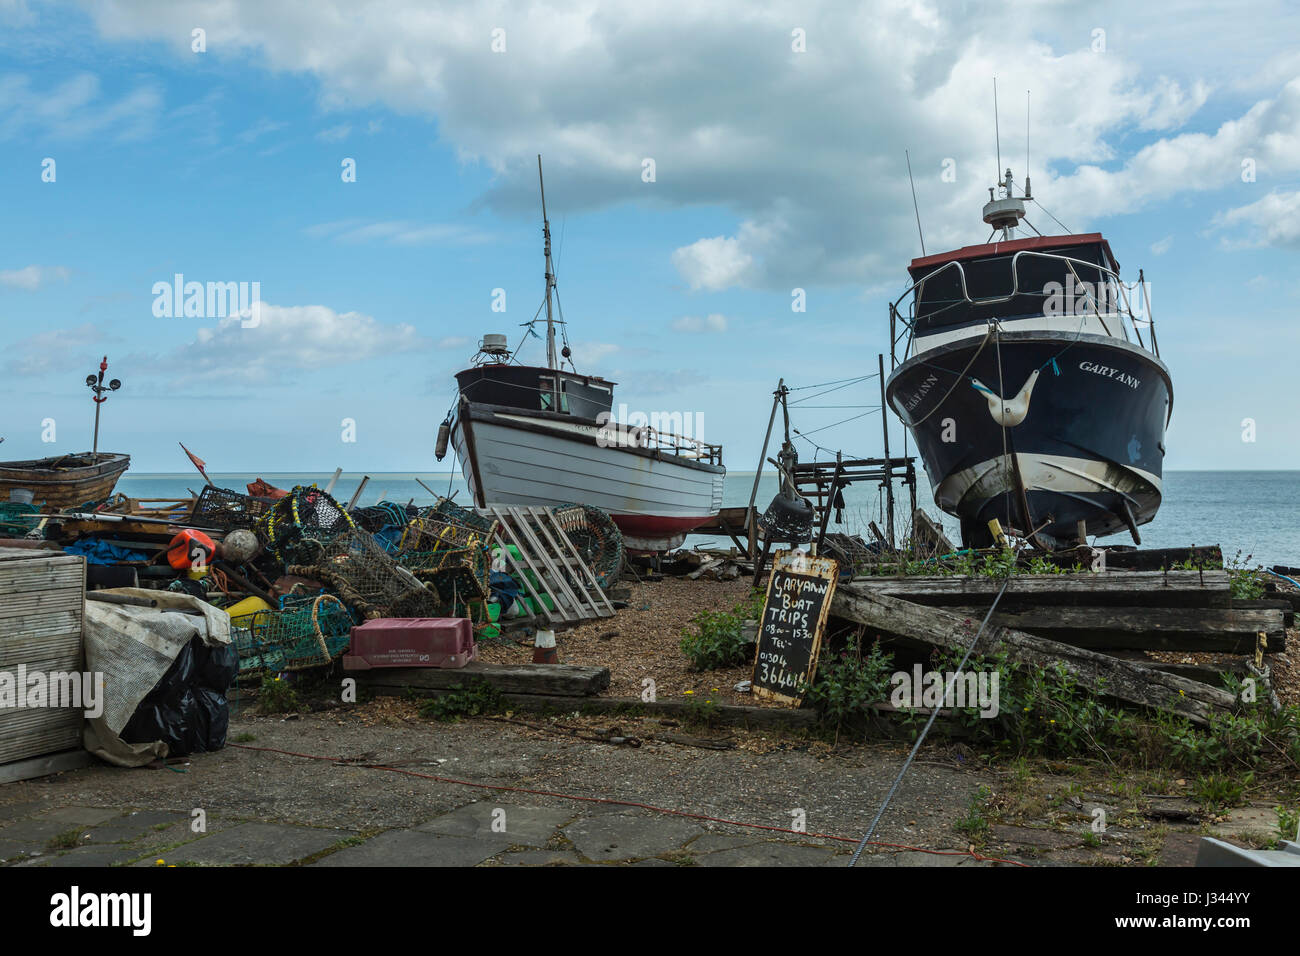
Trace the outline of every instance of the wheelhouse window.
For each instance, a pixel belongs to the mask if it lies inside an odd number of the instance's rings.
[[[1112,281],[1096,264],[1106,263],[1102,248],[1096,244],[1058,249],[1041,250],[1048,255],[1067,257],[1073,261],[1022,253],[1017,261],[1012,254],[960,261],[961,266],[931,267],[931,276],[919,285],[914,305],[917,332],[983,322],[993,318],[1006,319],[1044,315],[1049,294],[1065,289],[1086,297],[1085,289],[1090,290],[1099,311],[1104,314],[1113,310]],[[966,294],[972,301],[967,301],[962,289],[963,274]]]
[[[545,411],[554,411],[553,404],[555,400],[555,378],[548,376],[539,378],[540,408]],[[567,414],[569,410],[566,382],[562,377],[559,384],[559,412]]]

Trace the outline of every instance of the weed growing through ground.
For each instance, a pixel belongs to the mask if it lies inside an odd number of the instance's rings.
[[[259,711],[264,714],[277,714],[297,712],[302,706],[297,692],[290,681],[277,674],[264,673],[262,679],[258,703]]]
[[[729,612],[703,611],[692,620],[693,630],[683,631],[680,647],[696,671],[743,665],[751,660],[751,647],[741,634],[746,621],[754,620],[759,616],[765,596],[764,592],[755,590],[748,599],[739,603]]]
[[[476,680],[467,686],[458,684],[442,695],[426,700],[420,707],[421,716],[442,721],[454,721],[463,717],[471,717],[499,713],[505,710],[505,700],[496,687],[483,680]]]

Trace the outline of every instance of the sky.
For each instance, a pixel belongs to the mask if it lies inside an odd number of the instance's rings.
[[[1173,375],[1175,397],[1166,469],[1300,469],[1300,422],[1293,412],[1300,210],[1300,5],[1281,3],[962,3],[534,2],[146,0],[85,3],[0,0],[0,459],[39,457],[89,449],[95,410],[84,381],[104,355],[122,386],[102,407],[100,449],[130,452],[137,473],[186,470],[179,441],[222,472],[433,472],[435,431],[454,400],[454,378],[485,333],[505,333],[527,363],[545,364],[543,341],[524,335],[544,296],[537,154],[542,156],[563,314],[577,369],[611,378],[629,411],[682,413],[737,471],[754,469],[778,379],[801,389],[869,374],[888,347],[888,303],[906,289],[906,264],[921,252],[906,160],[909,155],[927,252],[985,241],[980,211],[1001,165],[1032,176],[1031,222],[1042,231],[1103,231],[1130,281],[1145,269],[1162,355]],[[794,408],[794,425],[822,446],[860,457],[881,454],[878,381],[870,378]],[[242,284],[262,302],[256,321],[168,308],[157,289],[183,282]],[[890,419],[896,455],[903,428]]]

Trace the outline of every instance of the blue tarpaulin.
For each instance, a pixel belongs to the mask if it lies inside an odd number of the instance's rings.
[[[149,557],[147,554],[118,546],[97,538],[84,538],[64,548],[65,553],[85,556],[88,564],[109,565],[127,561],[147,561]]]

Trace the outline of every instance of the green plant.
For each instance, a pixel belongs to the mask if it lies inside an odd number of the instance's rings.
[[[293,684],[278,674],[263,673],[258,700],[259,711],[264,714],[292,713],[301,709],[301,702]]]
[[[233,743],[251,743],[257,739],[254,734],[247,732],[243,732],[230,738]]]
[[[843,652],[820,661],[816,677],[807,694],[807,700],[819,709],[823,720],[835,726],[837,735],[842,724],[849,719],[864,716],[872,705],[888,698],[888,690],[894,666],[893,655],[883,650],[878,639],[867,653],[863,654],[859,639],[855,636],[849,639]]]
[[[987,809],[991,791],[987,786],[980,786],[969,802],[966,813],[954,822],[954,828],[967,837],[972,844],[983,845],[990,831],[990,823],[987,816]]]
[[[1260,565],[1248,566],[1253,556],[1241,557],[1241,551],[1239,548],[1235,555],[1224,564],[1229,575],[1231,596],[1233,599],[1250,600],[1261,598],[1266,590],[1264,581],[1265,573]]]
[[[745,622],[758,618],[765,596],[762,591],[756,591],[729,612],[702,611],[692,620],[693,631],[684,631],[680,643],[681,650],[689,658],[694,669],[705,670],[742,665],[750,660],[750,645],[741,634]]]
[[[80,845],[82,840],[84,829],[71,829],[58,834],[49,841],[48,850],[54,850],[69,849]]]
[[[1247,773],[1239,777],[1217,774],[1213,774],[1199,778],[1195,786],[1196,796],[1207,809],[1218,810],[1234,807],[1241,803],[1246,789],[1253,780],[1253,774]]]
[[[498,688],[480,678],[465,685],[457,684],[440,696],[428,699],[420,707],[421,716],[442,721],[453,721],[460,718],[499,713],[504,710],[505,701]]]
[[[700,727],[713,727],[719,722],[721,713],[719,704],[716,698],[719,692],[719,688],[713,688],[711,693],[705,694],[699,694],[689,691],[685,695],[683,716],[687,726]]]
[[[1300,839],[1300,806],[1292,807],[1285,807],[1280,805],[1275,807],[1275,812],[1277,816],[1277,828],[1279,839],[1294,842]]]

